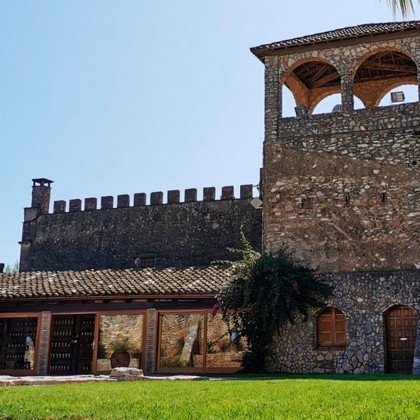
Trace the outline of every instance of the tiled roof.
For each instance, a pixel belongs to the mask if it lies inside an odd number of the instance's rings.
[[[403,22],[379,23],[366,24],[329,31],[301,37],[286,40],[258,46],[250,49],[256,56],[263,56],[265,52],[271,50],[282,49],[306,45],[326,42],[353,38],[390,33],[408,30],[420,29],[420,21],[407,21]]]
[[[201,295],[215,294],[228,284],[233,274],[232,268],[227,266],[222,267],[210,266],[209,267],[171,268],[160,269],[150,268],[139,270],[130,269],[122,270],[102,270],[47,272],[29,272],[9,274],[0,274],[0,300],[27,299],[108,297],[119,296],[148,296]]]

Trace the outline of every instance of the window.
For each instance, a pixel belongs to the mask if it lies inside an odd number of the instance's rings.
[[[178,369],[194,369],[202,372],[221,371],[238,371],[241,367],[242,356],[246,350],[246,343],[244,339],[240,339],[232,327],[228,327],[221,314],[212,315],[204,312],[180,313],[160,313],[160,322],[158,366],[159,371],[170,371]]]
[[[346,322],[344,314],[338,309],[330,307],[326,309],[318,316],[317,321],[318,342],[318,346],[323,347],[341,347],[346,345]]]
[[[144,319],[142,314],[101,314],[99,318],[99,337],[97,355],[97,366],[96,371],[109,373],[113,367],[117,367],[128,366],[134,368],[140,368],[142,365],[143,339],[143,323]],[[128,353],[129,357],[123,355],[120,353]]]
[[[155,257],[153,256],[143,256],[139,257],[139,268],[155,267]]]

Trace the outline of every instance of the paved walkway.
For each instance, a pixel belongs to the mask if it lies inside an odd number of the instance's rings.
[[[74,383],[97,382],[116,382],[118,380],[107,375],[89,375],[55,376],[18,376],[0,375],[0,387],[5,386],[32,385],[47,385],[51,384]],[[208,377],[188,375],[173,375],[169,376],[159,375],[153,375],[151,376],[143,376],[137,379],[140,380],[208,380]]]

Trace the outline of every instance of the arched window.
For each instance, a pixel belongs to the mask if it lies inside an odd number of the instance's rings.
[[[323,347],[341,347],[346,345],[346,322],[344,314],[336,308],[330,307],[321,312],[318,317],[317,320],[318,346]]]

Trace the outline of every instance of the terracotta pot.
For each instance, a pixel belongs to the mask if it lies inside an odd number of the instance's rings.
[[[112,368],[121,367],[128,367],[130,363],[130,356],[128,352],[124,350],[117,350],[112,353],[112,354],[110,359]]]

